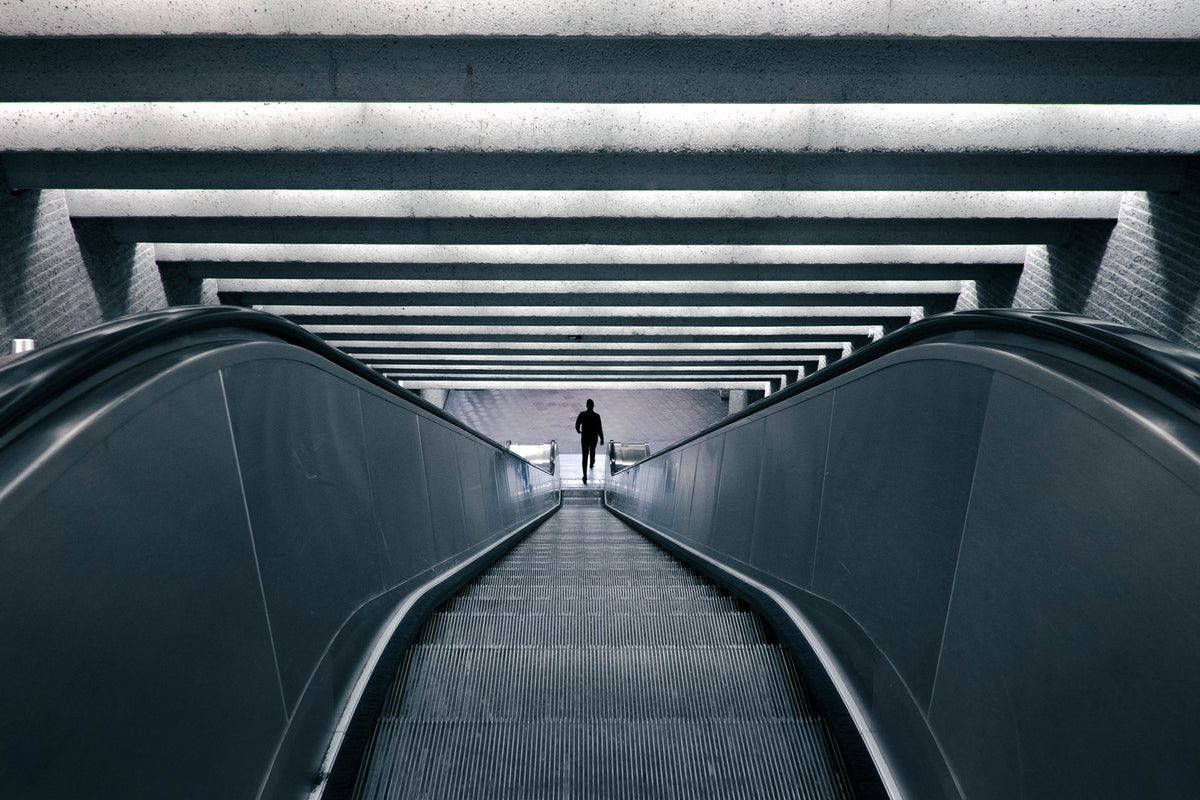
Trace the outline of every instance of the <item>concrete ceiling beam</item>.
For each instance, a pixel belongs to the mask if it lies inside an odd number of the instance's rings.
[[[575,389],[594,389],[600,383],[607,389],[745,389],[760,391],[778,391],[778,386],[773,385],[772,381],[752,380],[739,380],[728,378],[706,378],[699,380],[631,380],[627,378],[590,378],[586,380],[573,380],[569,379],[549,380],[535,378],[523,379],[512,378],[503,380],[472,380],[460,378],[442,380],[410,379],[398,379],[397,383],[407,389],[503,390],[508,389],[548,389],[556,391]]]
[[[897,244],[1066,244],[1077,219],[959,219],[735,218],[651,219],[622,217],[600,218],[408,218],[394,219],[334,217],[307,218],[163,217],[136,217],[111,219],[111,232],[121,242],[269,242],[274,243],[459,244],[750,245]],[[1115,225],[1116,217],[1091,221],[1098,225]]]
[[[771,104],[431,103],[274,103],[100,102],[94,103],[6,103],[0,110],[0,150],[30,152],[311,153],[424,153],[433,151],[469,154],[668,153],[718,154],[723,153],[803,154],[820,153],[1130,154],[1189,155],[1196,153],[1200,129],[1200,108],[1190,105],[982,104],[831,103]]]
[[[719,371],[639,371],[635,370],[606,372],[601,370],[561,371],[535,371],[517,372],[502,370],[473,370],[451,371],[398,369],[380,368],[376,370],[388,377],[405,383],[414,380],[449,382],[481,380],[572,381],[583,380],[601,383],[616,381],[754,381],[770,383],[774,392],[783,386],[794,382],[815,367],[815,362],[811,365],[805,365],[784,370],[746,371],[727,372]]]
[[[401,297],[407,304],[421,305],[426,297],[439,297],[432,304],[453,303],[454,297],[517,301],[523,296],[537,296],[541,305],[547,297],[581,296],[587,302],[594,299],[591,294],[625,298],[624,305],[688,305],[691,297],[718,294],[735,304],[738,297],[746,296],[759,303],[762,295],[783,296],[842,296],[952,294],[959,292],[961,281],[955,279],[937,280],[793,280],[763,281],[751,279],[709,281],[696,279],[615,282],[604,280],[512,280],[501,278],[482,280],[397,280],[328,278],[308,280],[260,279],[231,279],[218,281],[219,291],[234,295],[292,295],[323,298],[321,303],[336,304],[339,298],[346,298],[344,305],[390,303]]]
[[[449,333],[417,333],[404,326],[332,326],[312,325],[307,328],[337,348],[374,348],[386,346],[430,350],[495,350],[499,352],[529,352],[548,347],[567,347],[574,351],[604,350],[619,351],[652,348],[659,350],[701,348],[714,352],[777,348],[841,346],[841,342],[850,342],[852,346],[859,346],[873,340],[869,327],[843,326],[814,327],[806,331],[755,336],[714,334],[710,337],[647,333],[593,333],[585,336],[560,333],[530,333],[526,332],[461,334]],[[386,327],[388,332],[378,332],[380,327]]]
[[[1118,0],[1094,0],[1082,14],[1076,6],[1050,0],[978,0],[968,3],[932,4],[926,0],[864,0],[835,4],[806,0],[783,4],[767,0],[721,0],[648,6],[631,0],[618,0],[600,5],[588,0],[491,0],[482,3],[441,0],[398,7],[384,0],[342,3],[308,0],[248,6],[238,0],[211,0],[201,5],[170,0],[140,0],[135,9],[122,0],[77,0],[71,3],[24,3],[7,6],[3,33],[13,36],[125,36],[210,34],[244,36],[301,35],[484,36],[774,36],[1061,37],[1167,39],[1200,37],[1200,10],[1194,4],[1169,0],[1144,0],[1133,7]]]
[[[1116,219],[1121,203],[1121,192],[1011,192],[763,191],[598,191],[414,190],[410,191],[162,190],[69,190],[65,196],[72,219],[99,218],[250,218],[254,219],[313,218],[382,219],[394,222],[416,219],[619,219],[634,220],[745,219],[920,219],[971,218]]]
[[[884,291],[868,291],[736,293],[722,291],[669,293],[636,291],[626,293],[610,291],[564,294],[552,290],[501,292],[428,291],[416,292],[379,291],[363,293],[347,291],[220,291],[221,302],[244,306],[325,306],[327,313],[339,313],[334,309],[345,308],[347,313],[387,313],[403,307],[407,313],[421,313],[472,314],[483,316],[521,316],[536,314],[554,317],[585,315],[593,318],[647,314],[678,317],[739,315],[749,317],[788,313],[792,310],[817,307],[828,309],[829,314],[855,313],[855,309],[880,308],[939,307],[954,303],[959,291],[959,282],[951,281],[934,290],[920,285],[906,293],[902,281]]]
[[[736,336],[805,333],[817,328],[823,328],[823,335],[833,328],[847,328],[857,331],[874,328],[890,329],[908,323],[912,318],[912,309],[905,306],[792,308],[785,312],[757,316],[744,314],[713,315],[714,309],[649,309],[643,314],[634,314],[627,307],[613,313],[590,314],[588,308],[566,312],[561,309],[525,307],[519,310],[471,308],[457,309],[419,307],[336,309],[309,306],[305,307],[267,307],[262,309],[291,319],[298,324],[318,330],[355,335],[360,331],[386,330],[402,336],[405,331],[443,336],[454,333],[481,335],[495,334],[506,335],[522,330],[540,334],[551,332],[564,336],[592,337],[608,334],[693,336],[706,338],[723,334]]]
[[[586,245],[525,246],[497,245],[425,246],[407,245],[317,245],[211,244],[156,244],[156,258],[160,263],[197,261],[285,263],[294,262],[384,264],[396,263],[445,265],[462,264],[553,265],[599,264],[661,265],[742,264],[875,264],[906,263],[941,264],[1001,264],[1022,263],[1025,258],[1025,246],[962,246],[833,245],[823,246],[620,246]]]
[[[155,245],[158,264],[185,270],[189,277],[235,279],[262,278],[292,279],[487,280],[502,276],[516,280],[589,280],[612,281],[643,280],[788,280],[985,279],[1000,271],[1019,269],[1025,259],[1025,245],[855,245],[789,246],[767,245],[703,246],[509,245],[352,245],[160,244]]]
[[[601,281],[619,283],[631,281],[817,281],[853,280],[872,281],[905,280],[931,281],[954,280],[989,280],[1019,275],[1024,261],[1014,259],[1011,263],[903,263],[821,264],[579,264],[570,265],[518,264],[450,264],[302,262],[160,261],[158,266],[182,270],[191,279],[217,279],[223,282],[248,279],[294,280],[343,279],[378,280],[440,280],[481,281],[501,279],[523,281]]]
[[[968,152],[577,152],[555,153],[519,152],[320,153],[270,152],[31,152],[12,136],[1,159],[11,189],[243,189],[400,190],[417,189],[496,190],[690,190],[786,191],[871,190],[906,191],[1178,191],[1191,154],[1131,152],[1126,153]]]
[[[1200,103],[1200,42],[1172,40],[985,39],[987,32],[966,39],[920,38],[728,38],[528,36],[315,37],[149,36],[138,38],[0,38],[0,101],[216,101],[265,100],[391,102],[736,102],[775,103],[818,102],[1073,103]]]
[[[338,347],[361,360],[402,359],[406,361],[428,363],[460,363],[465,360],[484,362],[521,363],[559,363],[565,360],[583,363],[617,362],[648,363],[654,362],[687,363],[695,362],[740,364],[748,361],[780,363],[824,357],[829,358],[840,356],[844,344],[830,342],[821,347],[729,350],[693,349],[583,350],[558,347],[545,347],[535,351],[494,348],[470,350],[441,348],[433,349],[412,348],[399,345],[386,348],[371,347],[361,348]]]
[[[659,367],[674,369],[687,368],[714,370],[756,369],[762,371],[795,369],[797,364],[816,363],[821,354],[809,353],[793,357],[758,355],[748,355],[733,359],[714,358],[707,355],[691,356],[626,356],[622,357],[600,356],[585,357],[573,355],[518,359],[507,357],[481,358],[465,354],[458,358],[426,357],[410,354],[360,353],[355,357],[378,368],[382,365],[390,365],[388,369],[487,368],[510,368],[516,370],[558,369],[619,368],[649,369]]]
[[[773,365],[711,366],[694,364],[666,365],[573,364],[565,363],[538,365],[498,365],[465,363],[444,365],[414,364],[380,361],[365,363],[378,371],[394,375],[501,377],[522,375],[544,377],[555,376],[568,377],[593,374],[610,377],[681,377],[687,379],[698,377],[710,377],[715,374],[743,378],[766,379],[788,372],[796,372],[799,367],[795,364],[777,366]]]

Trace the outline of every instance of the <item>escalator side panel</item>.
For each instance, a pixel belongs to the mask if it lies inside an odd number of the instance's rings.
[[[42,485],[30,495],[10,484],[0,510],[0,607],[5,629],[0,658],[4,710],[0,715],[0,768],[6,796],[32,798],[253,796],[287,719],[219,377],[211,372],[197,380],[180,381],[157,402],[129,416],[118,413],[114,430],[76,450],[68,445],[55,452],[44,468],[56,476],[29,475],[27,482]],[[183,764],[222,764],[199,782]]]
[[[929,360],[901,363],[875,371],[869,379],[836,388],[824,486],[812,591],[841,607],[868,631],[891,660],[922,707],[927,705],[932,689],[957,556],[972,485],[972,475],[992,378],[989,370],[946,361]],[[758,567],[774,572],[765,562]]]
[[[526,463],[502,452],[503,462],[480,459],[473,448],[501,452],[430,411],[300,348],[274,341],[219,339],[136,359],[125,371],[114,365],[98,384],[29,425],[0,452],[0,595],[5,641],[0,660],[5,713],[0,714],[0,768],[6,797],[121,798],[295,797],[310,792],[348,694],[390,610],[418,588],[530,522],[558,503],[553,476],[531,468],[510,489],[514,524],[463,531],[462,485],[475,487],[470,502],[482,505],[480,464]],[[465,439],[475,476],[460,480],[454,438]],[[435,492],[459,516],[438,527],[428,499]],[[431,426],[447,431],[449,460],[428,434]],[[385,430],[367,445],[366,417]]]
[[[424,459],[411,457],[420,450],[419,418],[415,415],[396,415],[392,404],[371,394],[361,393],[364,430],[371,432],[365,437],[374,508],[386,547],[386,564],[385,581],[389,586],[398,584],[410,577],[431,568],[437,561]],[[408,487],[408,491],[397,491],[397,487]]]
[[[291,360],[257,360],[227,368],[223,373],[240,468],[289,714],[293,711],[306,682],[330,639],[366,597],[382,592],[384,547],[373,509],[358,389],[324,371],[307,369]]]
[[[1162,457],[1059,398],[1010,377],[998,376],[986,427],[931,712],[931,720],[960,771],[969,797],[994,798],[1022,796],[1139,797],[1185,796],[1200,785],[1200,762],[1197,758],[1200,710],[1195,665],[1200,662],[1200,596],[1196,574],[1200,498],[1195,477],[1186,484]],[[998,767],[1020,762],[1020,772]],[[1023,416],[1001,410],[1025,408]]]
[[[929,343],[894,352],[656,457],[690,462],[692,449],[763,416],[768,424],[750,564],[735,557],[742,547],[677,525],[663,531],[781,594],[806,617],[847,683],[836,695],[860,708],[901,788],[911,797],[1186,796],[1200,783],[1200,765],[1191,744],[1200,739],[1200,693],[1195,692],[1194,665],[1200,662],[1200,582],[1195,580],[1200,512],[1200,458],[1192,445],[1195,410],[1167,405],[1152,385],[1139,393],[1140,376],[1090,361],[1065,371],[1048,358],[972,343]],[[641,475],[654,458],[612,477],[607,499],[617,509],[638,508],[647,522],[661,517]],[[821,477],[821,503],[813,514],[811,479]],[[827,450],[819,441],[833,411]],[[760,469],[751,456],[742,469]]]
[[[716,498],[713,531],[718,532],[730,556],[740,561],[749,561],[760,477],[761,457],[765,424],[762,419],[731,429],[724,438],[722,465],[718,483],[720,493],[714,492]]]
[[[457,446],[457,434],[439,420],[422,417],[419,421],[422,449],[426,454],[427,486],[438,560],[442,561],[465,546],[466,519],[462,499],[463,488]]]
[[[748,563],[764,568],[769,565],[780,574],[792,576],[797,585],[806,589],[810,588],[816,550],[833,402],[833,392],[820,392],[814,397],[807,397],[795,413],[766,415],[754,521]]]

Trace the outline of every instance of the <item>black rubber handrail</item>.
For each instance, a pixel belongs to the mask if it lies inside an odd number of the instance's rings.
[[[0,437],[65,390],[149,346],[193,333],[222,329],[261,333],[303,348],[420,407],[494,447],[504,447],[411,392],[403,388],[303,328],[273,314],[232,306],[184,306],[134,315],[78,333],[38,351],[17,358],[0,368]],[[951,333],[988,330],[1017,333],[1066,345],[1119,366],[1166,389],[1194,405],[1200,405],[1200,353],[1143,332],[1114,324],[1058,312],[1015,310],[978,310],[946,313],[915,322],[847,356],[817,372],[652,455],[652,459],[899,349]]]
[[[505,450],[503,446],[461,422],[441,409],[400,386],[296,324],[270,313],[234,306],[181,306],[129,316],[80,332],[41,349],[15,358],[0,368],[0,440],[27,417],[70,388],[150,346],[164,344],[185,335],[221,329],[263,334],[307,350],[402,398],[494,447]],[[511,455],[544,472],[540,467],[507,450]]]
[[[996,331],[1020,334],[1065,345],[1123,368],[1171,392],[1192,405],[1200,406],[1200,352],[1167,341],[1151,334],[1115,324],[1063,312],[1012,309],[986,309],[943,313],[916,321],[856,351],[785,388],[653,454],[650,459],[658,457],[778,403],[785,401],[888,354],[948,334],[970,331]]]

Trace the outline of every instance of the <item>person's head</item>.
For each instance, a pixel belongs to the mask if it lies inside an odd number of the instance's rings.
[[[587,399],[586,404],[587,410],[592,410],[594,406],[594,403],[592,399]]]

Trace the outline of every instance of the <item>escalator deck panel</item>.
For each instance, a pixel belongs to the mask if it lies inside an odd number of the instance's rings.
[[[547,798],[851,798],[850,782],[823,720],[812,712],[803,682],[760,618],[735,599],[598,507],[567,506],[432,615],[400,668],[363,763],[353,797],[363,800],[476,797]]]

